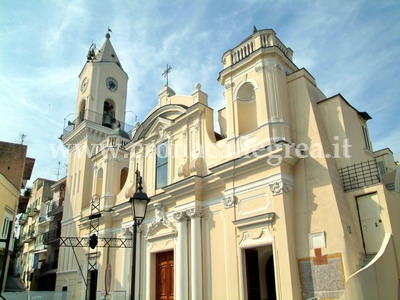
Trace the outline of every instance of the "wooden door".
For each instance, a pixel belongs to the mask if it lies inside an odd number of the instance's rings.
[[[156,253],[156,300],[174,300],[174,259],[173,255],[174,255],[173,251],[166,252]]]

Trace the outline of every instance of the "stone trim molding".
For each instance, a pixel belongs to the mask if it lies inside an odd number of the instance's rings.
[[[186,211],[178,211],[173,213],[173,217],[174,217],[176,221],[180,222],[187,221],[189,218],[187,214],[186,215]]]
[[[272,195],[277,195],[286,193],[290,192],[293,187],[294,183],[294,178],[291,176],[281,173],[270,176],[270,177],[267,178],[267,184],[269,187],[272,193]]]
[[[175,229],[174,226],[169,222],[167,217],[166,214],[164,205],[159,202],[158,202],[153,205],[155,209],[155,214],[154,218],[152,222],[149,226],[145,235],[145,237],[148,237],[155,228],[162,225],[167,227],[171,229],[174,233]]]
[[[224,196],[222,200],[222,201],[224,204],[224,206],[226,209],[234,207],[236,203],[236,197],[234,195],[230,195],[228,196]]]
[[[200,218],[202,215],[202,208],[200,206],[196,206],[192,208],[191,208],[187,210],[186,209],[186,213],[191,219]]]

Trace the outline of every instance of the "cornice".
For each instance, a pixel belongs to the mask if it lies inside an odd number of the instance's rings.
[[[172,197],[176,199],[184,197],[190,194],[193,200],[201,200],[197,199],[202,195],[203,189],[203,178],[195,175],[196,176],[191,176],[169,185],[163,188],[165,192]]]
[[[107,136],[112,135],[112,130],[108,128],[88,120],[85,120],[76,127],[67,135],[63,141],[64,145],[73,145],[81,143],[85,139],[89,139],[95,142],[95,143],[99,143],[104,140]]]
[[[294,166],[299,159],[293,145],[285,144],[274,144],[260,149],[249,154],[238,157],[235,157],[223,163],[209,168],[215,177],[216,176],[222,180],[229,180],[234,176],[253,171],[258,169],[271,170],[276,169],[280,172],[283,164]],[[278,159],[282,161],[278,164]]]

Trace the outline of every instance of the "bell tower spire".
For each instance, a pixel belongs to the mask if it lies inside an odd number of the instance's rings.
[[[123,69],[119,59],[110,40],[111,36],[109,28],[105,36],[105,40],[99,50],[93,42],[87,54],[87,60],[79,76],[80,82],[76,107],[76,116],[78,116],[77,123],[83,122],[84,120],[88,120],[106,127],[114,129],[118,126],[118,123],[125,123],[124,117],[125,117],[128,76]]]

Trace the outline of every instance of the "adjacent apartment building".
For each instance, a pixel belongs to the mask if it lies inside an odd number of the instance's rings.
[[[20,190],[24,188],[31,175],[35,160],[26,156],[27,154],[27,147],[26,145],[3,142],[1,140],[0,145],[0,229],[1,234],[0,239],[7,240],[9,231],[11,230],[10,234],[8,251],[6,251],[6,241],[0,243],[0,265],[3,282],[0,281],[0,291],[4,290],[6,279],[9,272],[10,261],[10,257],[14,248],[14,220],[16,215],[23,206],[23,196],[20,195]],[[4,254],[8,252],[6,257]]]
[[[293,51],[283,43],[272,29],[255,30],[252,34],[222,55],[222,66],[218,79],[224,93],[225,107],[219,110],[216,121],[205,91],[197,83],[191,95],[177,95],[169,85],[162,86],[155,106],[141,123],[132,128],[125,123],[128,75],[124,70],[108,34],[100,49],[91,48],[79,77],[76,105],[76,119],[65,128],[61,141],[70,148],[61,233],[63,241],[59,251],[56,290],[72,291],[74,299],[94,299],[100,293],[127,299],[133,293],[136,299],[394,299],[399,296],[400,226],[400,171],[389,148],[374,152],[369,136],[367,122],[372,116],[354,107],[340,94],[327,96],[319,89],[315,79],[306,69],[297,67],[292,60]],[[144,190],[151,199],[146,216],[136,235],[136,289],[131,291],[132,247],[120,242],[132,239],[132,214],[127,198],[136,185],[135,171],[140,171]],[[99,237],[98,244],[88,245],[89,237],[95,231]],[[90,155],[85,155],[88,149],[95,149]],[[114,244],[105,242],[114,237]],[[139,103],[150,99],[137,99]]]
[[[29,200],[25,211],[18,216],[19,228],[19,250],[20,254],[16,263],[17,272],[20,276],[28,290],[54,290],[54,284],[52,285],[50,280],[42,272],[47,271],[49,251],[46,236],[50,229],[50,225],[54,218],[48,215],[49,207],[49,203],[53,198],[52,185],[56,183],[54,181],[42,178],[37,178],[33,183]]]

